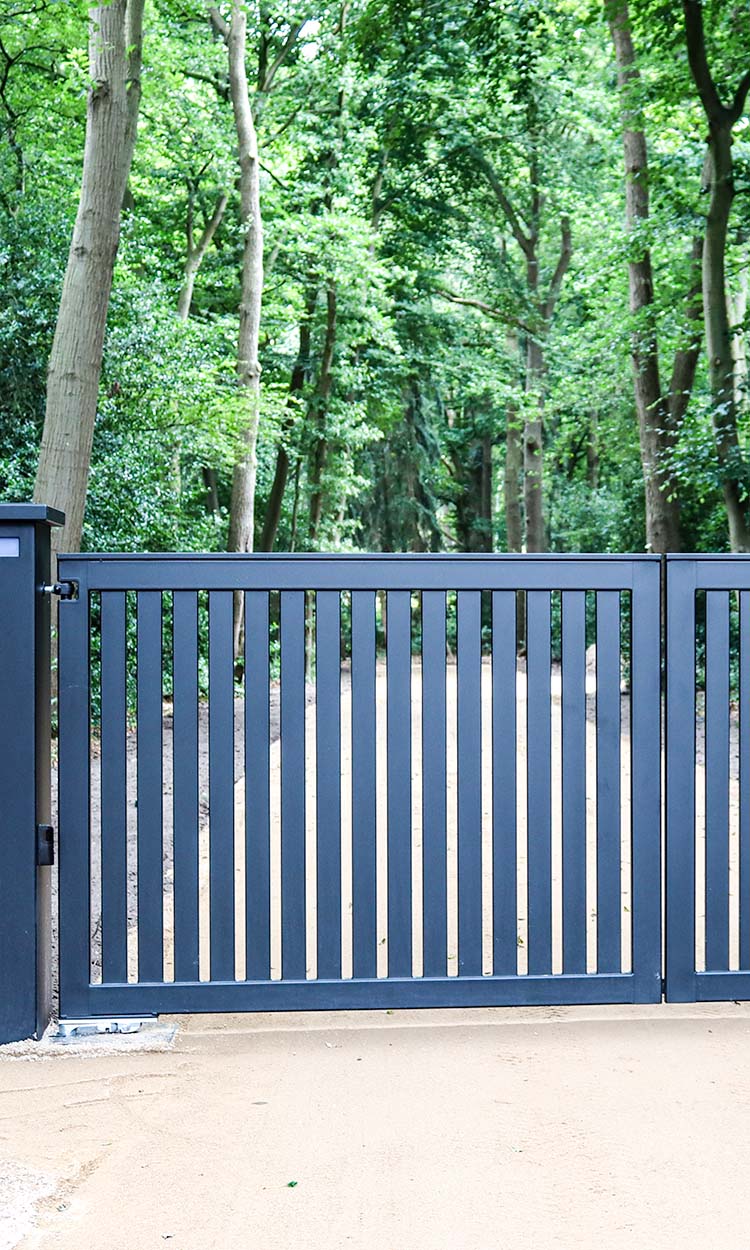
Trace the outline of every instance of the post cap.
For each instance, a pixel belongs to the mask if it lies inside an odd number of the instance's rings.
[[[51,526],[63,526],[65,522],[65,514],[61,511],[47,505],[34,503],[0,503],[0,524],[37,523],[45,523]]]

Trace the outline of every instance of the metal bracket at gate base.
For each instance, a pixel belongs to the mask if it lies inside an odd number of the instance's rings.
[[[58,1028],[55,1040],[64,1042],[89,1036],[99,1035],[132,1034],[138,1032],[155,1021],[156,1017],[121,1017],[119,1018],[100,1018],[66,1019],[58,1021]]]
[[[42,593],[57,596],[62,600],[77,600],[79,596],[79,583],[75,580],[65,580],[42,586]]]

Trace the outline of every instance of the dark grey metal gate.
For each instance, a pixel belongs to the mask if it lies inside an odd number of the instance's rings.
[[[666,995],[672,1001],[750,999],[750,557],[734,556],[667,556],[667,716]]]
[[[221,1010],[657,1001],[661,993],[660,753],[660,564],[652,557],[179,556],[61,556],[58,575],[78,592],[59,609],[60,964],[62,1014],[68,1017]],[[242,594],[246,627],[243,664],[233,660],[232,613],[234,595]],[[518,630],[525,636],[525,657],[517,659]]]

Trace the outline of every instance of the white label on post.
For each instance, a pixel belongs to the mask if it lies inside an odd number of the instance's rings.
[[[16,537],[0,537],[0,557],[19,557],[19,539]]]

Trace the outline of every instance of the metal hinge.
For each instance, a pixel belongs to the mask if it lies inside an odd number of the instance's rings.
[[[79,585],[78,581],[72,579],[70,580],[60,581],[53,584],[46,584],[42,586],[42,593],[57,596],[62,600],[77,600],[79,596]]]
[[[46,824],[38,824],[36,828],[37,833],[36,842],[37,866],[51,866],[54,862],[54,831],[53,826]]]

